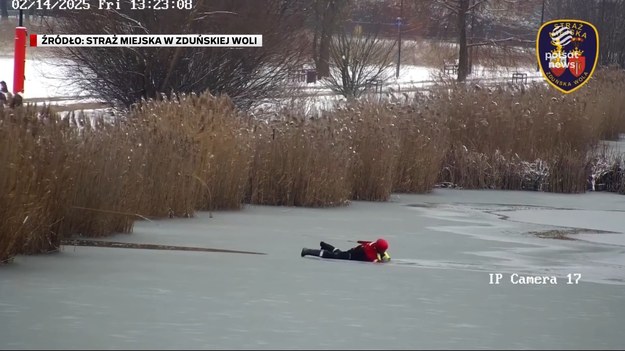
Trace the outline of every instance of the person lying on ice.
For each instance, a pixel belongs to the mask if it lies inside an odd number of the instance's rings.
[[[320,249],[313,249],[303,248],[300,255],[303,257],[307,255],[316,256],[323,258],[364,261],[373,262],[386,262],[390,261],[390,255],[386,252],[389,246],[387,241],[381,238],[373,242],[369,241],[358,241],[359,245],[346,251],[342,251],[329,244],[320,241]]]

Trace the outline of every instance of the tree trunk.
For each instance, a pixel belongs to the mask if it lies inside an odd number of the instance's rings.
[[[313,50],[317,50],[314,55],[317,72],[318,77],[325,77],[329,76],[330,72],[329,66],[331,41],[337,30],[342,30],[341,23],[344,15],[343,10],[348,6],[349,2],[345,0],[318,0],[315,5],[315,14],[318,27],[316,29],[315,38],[319,40],[313,44]]]
[[[329,76],[330,43],[333,34],[335,30],[335,25],[336,9],[333,1],[324,1],[322,9],[321,26],[320,30],[318,51],[317,74],[319,78]]]
[[[468,74],[469,64],[468,56],[467,37],[466,18],[469,6],[469,0],[460,0],[460,8],[458,13],[459,49],[458,76],[458,81],[461,82],[465,80]]]
[[[319,45],[319,33],[317,29],[315,28],[313,32],[312,46],[311,55],[313,59],[316,68],[317,67],[318,67],[319,58],[318,49],[317,49]]]
[[[467,75],[472,74],[473,62],[474,51],[477,49],[474,47],[469,47],[467,51],[468,51],[467,57],[468,55],[467,64]]]
[[[9,0],[0,0],[0,6],[1,18],[7,19],[9,17],[8,14],[8,4]]]
[[[332,36],[328,32],[325,25],[320,36],[319,49],[319,53],[317,65],[317,74],[319,78],[329,76],[330,45],[330,41]]]
[[[477,48],[473,47],[469,47],[468,50],[468,55],[467,74],[471,74],[472,72],[474,55],[477,50]],[[475,25],[476,25],[475,19],[476,17],[474,13],[472,13],[471,16],[470,37],[472,38],[467,40],[467,43],[473,43],[473,39],[476,35]],[[475,0],[471,0],[471,5],[475,4]]]

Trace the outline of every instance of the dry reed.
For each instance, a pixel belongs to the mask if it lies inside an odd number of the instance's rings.
[[[61,239],[77,235],[94,237],[119,232],[130,232],[136,219],[181,216],[192,216],[195,209],[239,208],[244,198],[252,154],[249,122],[237,117],[233,106],[227,98],[216,98],[208,94],[200,96],[179,97],[165,101],[143,101],[125,119],[105,124],[103,117],[89,118],[83,114],[72,114],[62,119],[48,107],[39,108],[28,106],[14,110],[0,109],[0,160],[3,168],[0,177],[0,262],[17,255],[57,250]]]
[[[347,124],[347,128],[353,132],[350,147],[354,154],[353,162],[350,166],[351,188],[351,197],[356,200],[379,201],[387,201],[393,189],[394,174],[399,153],[398,116],[390,110],[390,105],[382,105],[366,102],[359,104],[354,104],[340,109],[336,112]]]
[[[237,110],[227,97],[215,97],[209,94],[181,96],[141,102],[124,118],[105,124],[103,117],[89,118],[80,113],[61,119],[47,107],[28,106],[14,110],[0,109],[0,261],[5,261],[17,254],[46,252],[57,249],[61,239],[75,235],[100,236],[116,232],[131,232],[135,219],[192,216],[195,210],[237,209],[244,203],[292,206],[341,206],[351,200],[386,201],[392,192],[427,192],[439,181],[451,182],[466,188],[527,189],[578,193],[585,190],[599,140],[625,131],[624,71],[598,72],[588,86],[566,97],[541,85],[520,88],[507,86],[485,88],[477,86],[445,85],[421,95],[412,104],[403,106],[391,103],[354,102],[312,118],[295,109],[279,111],[275,120],[254,119]],[[610,174],[610,190],[625,192],[621,161],[602,174]]]
[[[282,119],[271,121],[258,121],[255,126],[254,135],[256,142],[256,149],[253,166],[251,170],[247,201],[253,204],[320,207],[344,205],[349,198],[350,191],[348,170],[353,157],[348,144],[352,134],[341,119],[327,114],[316,120],[311,120],[295,112],[282,111]]]
[[[430,191],[437,182],[438,174],[442,166],[442,160],[447,150],[448,140],[448,130],[441,122],[439,116],[417,109],[413,106],[393,107],[393,112],[399,116],[396,126],[398,130],[399,146],[396,168],[394,170],[393,192],[412,193],[422,193]]]
[[[0,263],[19,253],[37,253],[49,251],[59,244],[59,236],[56,228],[62,217],[61,209],[66,200],[66,193],[62,182],[64,172],[63,163],[67,155],[61,135],[63,131],[55,115],[49,115],[49,109],[45,108],[39,112],[33,107],[21,108],[15,111],[0,108]]]
[[[623,90],[625,83],[612,82],[599,78],[590,85],[573,94],[564,96],[553,89],[537,86],[522,89],[503,87],[470,89],[459,87],[446,87],[432,94],[429,103],[437,108],[439,113],[445,117],[450,131],[450,145],[440,179],[467,188],[523,189],[530,188],[558,192],[584,192],[586,180],[585,170],[591,151],[607,129],[622,130],[615,122],[623,118],[623,112],[613,111],[606,113],[608,105],[613,101],[623,101]],[[545,173],[541,176],[545,182],[544,186],[525,181],[526,174],[518,174],[524,163],[535,163],[546,162]]]
[[[65,237],[73,235],[102,236],[117,232],[130,232],[134,223],[136,206],[132,201],[132,193],[127,193],[130,184],[136,175],[129,171],[132,148],[122,128],[106,125],[100,118],[96,123],[82,113],[76,114],[72,113],[63,120],[67,129],[62,141],[67,150],[68,156],[64,163],[66,171],[62,183],[67,194],[67,202],[64,207],[64,215],[59,228],[60,234]]]
[[[198,95],[184,95],[157,101],[147,101],[132,111],[128,119],[136,131],[137,145],[141,146],[143,160],[141,164],[144,190],[139,193],[148,196],[141,201],[147,208],[147,215],[160,217],[164,215],[189,217],[193,215],[194,210],[235,209],[240,207],[243,200],[252,154],[251,137],[249,133],[249,123],[239,116],[230,100],[226,97],[215,97],[209,94]]]

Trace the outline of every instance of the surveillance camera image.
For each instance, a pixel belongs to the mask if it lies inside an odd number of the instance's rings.
[[[335,350],[348,349],[625,349],[625,122],[625,0],[0,0],[0,350],[168,349]]]

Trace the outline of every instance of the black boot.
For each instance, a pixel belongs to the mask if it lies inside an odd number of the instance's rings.
[[[327,251],[332,252],[335,250],[335,247],[322,241],[320,243],[320,248]]]
[[[320,250],[313,249],[303,248],[301,252],[301,257],[303,257],[307,255],[316,256],[320,256]]]

